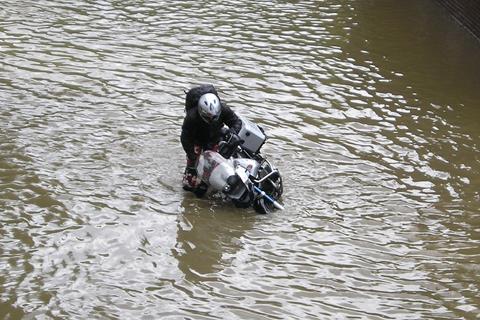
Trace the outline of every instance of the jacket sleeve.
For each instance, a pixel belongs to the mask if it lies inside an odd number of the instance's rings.
[[[222,112],[224,115],[224,122],[229,128],[233,130],[237,133],[240,132],[242,126],[242,122],[241,120],[231,108],[224,104],[222,104]]]
[[[182,127],[181,135],[180,138],[182,146],[186,154],[188,159],[194,161],[195,159],[194,144],[195,146],[195,130],[191,116],[190,118],[188,114],[187,115],[184,120]]]

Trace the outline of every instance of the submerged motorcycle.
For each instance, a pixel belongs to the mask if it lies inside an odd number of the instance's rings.
[[[197,174],[203,183],[203,190],[198,191],[197,195],[207,192],[220,192],[238,207],[246,208],[252,206],[257,212],[265,214],[277,209],[283,210],[283,206],[278,202],[283,192],[283,185],[280,173],[267,159],[260,154],[260,150],[267,138],[260,127],[241,116],[242,128],[238,134],[232,133],[227,129],[223,130],[224,139],[220,142],[218,152],[207,150],[200,155],[197,165]]]

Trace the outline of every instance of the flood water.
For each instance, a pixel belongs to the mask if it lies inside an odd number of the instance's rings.
[[[326,1],[179,1],[5,0],[0,9],[0,319],[479,319],[480,315],[480,43],[458,26],[435,1],[358,0]],[[185,89],[201,83],[213,83],[233,110],[263,126],[270,138],[262,151],[281,171],[285,183],[284,210],[260,216],[251,209],[238,209],[216,197],[198,199],[180,188],[185,159],[179,140]]]

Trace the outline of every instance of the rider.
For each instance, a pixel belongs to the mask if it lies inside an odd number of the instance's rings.
[[[187,110],[182,127],[181,138],[182,145],[187,157],[187,162],[183,180],[183,188],[188,191],[194,191],[200,183],[197,179],[196,164],[198,158],[202,150],[217,150],[221,135],[221,128],[226,125],[237,134],[240,130],[242,125],[241,121],[234,111],[221,102],[217,94],[211,93],[205,93],[200,97],[196,106]]]

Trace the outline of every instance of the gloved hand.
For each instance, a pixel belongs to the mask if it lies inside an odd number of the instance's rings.
[[[198,185],[197,170],[193,167],[186,166],[185,170],[182,183],[183,185],[183,189],[189,191],[191,191],[195,189]]]
[[[220,134],[223,138],[227,138],[231,133],[231,129],[225,126],[220,129]]]
[[[189,191],[193,191],[197,188],[201,181],[197,176],[196,166],[197,162],[199,156],[203,149],[198,145],[194,145],[193,154],[187,154],[187,161],[185,170],[183,178],[183,189]]]

